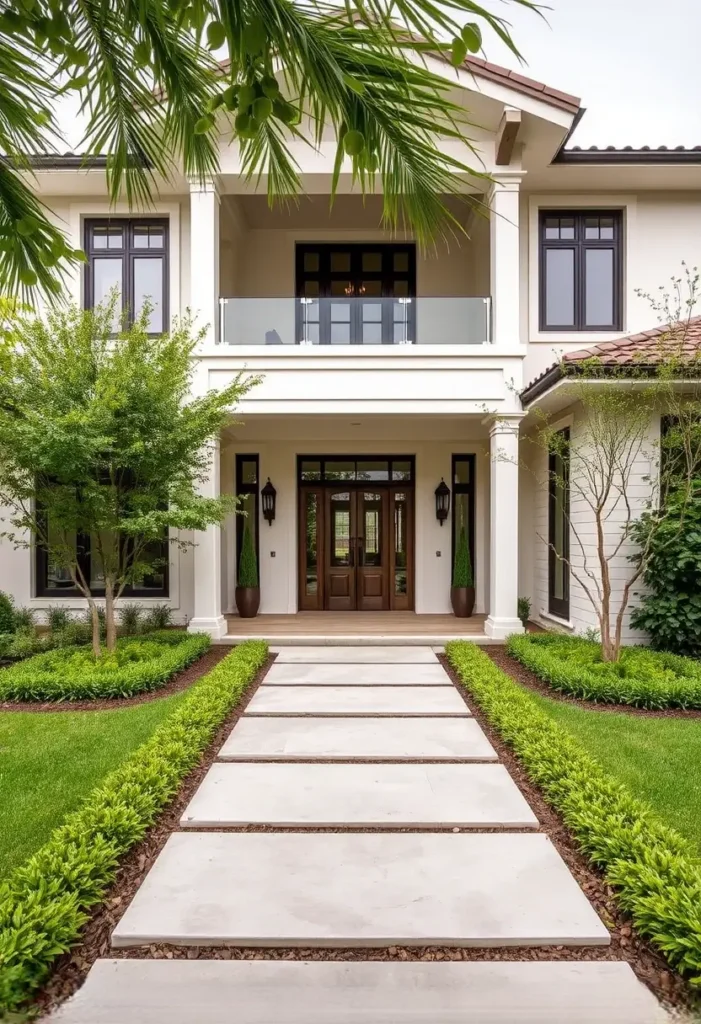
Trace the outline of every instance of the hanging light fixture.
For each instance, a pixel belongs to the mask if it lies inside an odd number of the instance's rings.
[[[264,518],[271,526],[276,514],[276,490],[268,477],[266,485],[262,488],[261,495],[262,510]]]
[[[442,478],[440,483],[435,490],[436,512],[436,517],[442,527],[448,516],[450,507],[450,491]]]

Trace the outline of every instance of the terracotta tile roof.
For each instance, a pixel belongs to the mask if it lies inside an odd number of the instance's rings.
[[[470,56],[465,59],[465,65],[473,74],[497,82],[524,94],[539,98],[543,98],[552,104],[573,113],[579,110],[581,102],[580,98],[553,88],[543,83],[520,74],[505,67],[491,63],[481,58]]]
[[[613,341],[604,342],[565,354],[561,362],[555,363],[533,380],[521,393],[521,400],[524,405],[528,405],[564,377],[562,364],[578,364],[590,359],[596,359],[600,365],[614,367],[638,367],[653,366],[663,358],[671,356],[692,359],[701,356],[701,316],[696,316],[678,325],[667,324]]]

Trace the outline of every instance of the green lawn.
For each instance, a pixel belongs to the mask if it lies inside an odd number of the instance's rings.
[[[590,711],[565,703],[534,695],[542,709],[572,733],[604,767],[626,784],[632,793],[652,805],[659,817],[695,843],[701,853],[701,719],[652,718],[621,713]]]
[[[0,878],[23,861],[47,839],[50,833],[108,772],[117,766],[154,731],[156,727],[184,697],[184,692],[129,708],[101,711],[60,712],[50,713],[0,712]]]

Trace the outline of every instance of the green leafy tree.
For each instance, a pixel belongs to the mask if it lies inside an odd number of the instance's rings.
[[[63,307],[46,317],[18,316],[1,350],[6,372],[0,376],[0,505],[6,506],[3,536],[19,546],[29,547],[32,537],[46,549],[50,562],[68,571],[77,590],[87,599],[93,627],[93,650],[97,657],[101,652],[99,611],[76,551],[76,535],[91,535],[91,557],[98,560],[104,578],[106,646],[113,650],[116,637],[115,604],[128,584],[137,584],[154,568],[153,543],[167,538],[169,530],[196,531],[221,522],[234,501],[228,497],[207,498],[198,493],[198,485],[207,475],[212,454],[211,446],[239,399],[258,379],[236,380],[220,391],[192,398],[193,351],[199,339],[187,318],[175,323],[170,333],[152,337],[146,332],[150,310],[146,307],[134,325],[112,335],[114,303],[89,311]],[[176,543],[187,547],[181,533]]]
[[[474,585],[470,553],[466,530],[464,526],[460,529],[458,536],[455,551],[453,573],[453,587],[460,588],[472,587]]]
[[[333,5],[324,0],[149,0],[6,0],[0,9],[0,151],[10,159],[0,160],[0,278],[8,295],[23,287],[59,293],[61,273],[83,255],[69,246],[34,194],[26,174],[30,155],[55,151],[61,143],[55,111],[64,92],[76,93],[88,124],[82,148],[88,158],[97,154],[107,157],[106,172],[112,201],[124,195],[131,205],[147,204],[157,180],[170,178],[175,163],[187,174],[204,179],[217,171],[218,135],[232,131],[241,144],[245,171],[253,180],[265,173],[271,198],[298,193],[300,184],[290,145],[300,133],[299,122],[306,113],[317,144],[332,129],[338,143],[333,186],[335,191],[344,154],[351,158],[355,180],[364,191],[381,183],[386,221],[393,228],[408,222],[424,242],[460,229],[443,197],[462,192],[469,166],[436,144],[436,134],[464,141],[469,164],[469,121],[452,99],[450,78],[430,72],[424,54],[439,54],[456,67],[482,48],[482,25],[517,52],[506,21],[471,0],[402,0],[398,5],[379,0]],[[536,9],[531,0],[508,0],[518,6]],[[214,54],[229,54],[221,63]]]
[[[258,587],[259,581],[257,561],[253,537],[248,522],[244,527],[238,573],[238,586],[244,588],[253,588]]]

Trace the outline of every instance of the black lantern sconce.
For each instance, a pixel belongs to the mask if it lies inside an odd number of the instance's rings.
[[[266,484],[262,489],[261,497],[263,517],[268,523],[271,526],[276,514],[276,490],[271,482],[269,477]]]
[[[448,516],[450,507],[450,491],[442,478],[440,483],[435,490],[436,512],[436,517],[442,527]]]

